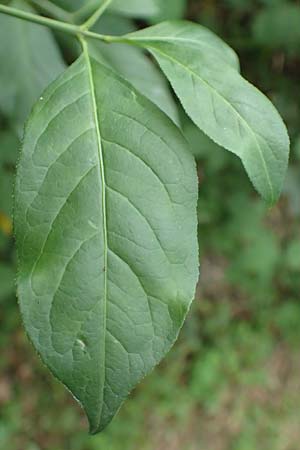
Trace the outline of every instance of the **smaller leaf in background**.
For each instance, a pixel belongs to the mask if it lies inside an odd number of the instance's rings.
[[[114,12],[124,15],[132,17],[142,17],[140,18],[152,17],[160,12],[159,5],[157,4],[157,0],[113,0],[111,5],[109,9]]]
[[[33,105],[45,87],[62,72],[65,66],[51,31],[46,28],[31,24],[20,19],[5,16],[1,13],[0,18],[0,58],[2,62],[0,74],[0,110],[3,115],[8,118],[15,127],[20,135],[22,134],[24,122]],[[22,0],[13,0],[9,5],[15,8],[31,12],[35,12],[27,3]]]
[[[156,0],[156,4],[160,12],[153,17],[149,19],[151,23],[156,24],[165,20],[181,19],[183,18],[187,8],[187,0]]]
[[[72,12],[74,12],[80,9],[85,4],[90,2],[86,2],[86,0],[51,0],[51,2],[64,9],[67,11]]]
[[[275,5],[271,3],[270,7],[263,10],[257,15],[253,24],[253,38],[262,48],[279,49],[283,49],[291,53],[299,52],[300,38],[300,6],[298,5],[285,2],[281,4]]]
[[[144,95],[148,98],[170,117],[176,124],[179,124],[179,119],[177,106],[171,92],[167,81],[155,63],[151,61],[149,57],[144,54],[143,50],[126,44],[115,44],[109,45],[96,41],[90,41],[89,44],[90,53],[98,60],[103,63],[104,62],[114,69],[119,73]],[[110,15],[104,15],[94,28],[94,31],[101,33],[114,34],[123,34],[131,32],[136,29],[135,24],[128,18]]]
[[[108,12],[101,16],[97,23],[93,26],[92,31],[116,36],[133,32],[137,30],[137,26],[133,20],[129,18],[111,13]],[[106,44],[106,47],[112,47],[114,46]]]
[[[108,6],[108,10],[114,13],[129,17],[145,18],[152,17],[159,14],[162,0],[112,0],[111,4]],[[78,12],[81,10],[86,9],[88,10],[90,8],[96,10],[101,4],[100,0],[98,2],[94,0],[84,1],[86,0],[52,0],[52,2],[69,12],[74,13]]]
[[[286,173],[289,155],[289,139],[285,125],[272,103],[258,90],[244,79],[233,66],[234,53],[212,33],[200,26],[187,22],[167,22],[124,37],[148,49],[156,59],[171,83],[185,110],[197,126],[218,144],[240,157],[254,186],[269,203],[273,204],[279,197]]]

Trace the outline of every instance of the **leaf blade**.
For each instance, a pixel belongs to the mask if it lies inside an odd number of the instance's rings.
[[[128,33],[125,37],[129,42],[133,42],[142,46],[148,45],[150,46],[156,43],[175,44],[187,48],[195,48],[201,55],[205,53],[211,53],[216,57],[233,68],[239,71],[239,60],[237,55],[231,47],[230,47],[215,34],[208,29],[198,24],[183,20],[169,20],[136,32]]]
[[[135,384],[156,365],[175,340],[191,302],[197,277],[196,200],[197,183],[194,163],[179,132],[169,119],[129,85],[90,57],[90,69],[86,53],[51,85],[35,108],[26,130],[23,152],[18,171],[15,222],[19,260],[18,290],[23,318],[28,334],[45,362],[56,376],[70,389],[86,410],[93,433],[105,428]],[[99,138],[101,143],[105,180],[106,206],[103,197],[103,186],[99,172]],[[107,249],[104,234],[104,209],[107,223]],[[96,104],[98,125],[95,116]]]
[[[288,163],[289,149],[289,138],[284,124],[278,113],[269,100],[255,88],[242,78],[232,64],[228,64],[224,59],[220,60],[217,51],[209,54],[202,49],[201,44],[197,47],[188,43],[179,44],[172,40],[172,36],[166,41],[146,37],[147,31],[143,29],[142,33],[129,34],[130,39],[147,48],[155,57],[171,83],[185,110],[199,128],[218,144],[240,157],[249,176],[255,187],[271,205],[278,199],[281,191]]]

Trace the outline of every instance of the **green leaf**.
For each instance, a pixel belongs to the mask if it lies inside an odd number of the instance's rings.
[[[156,0],[156,3],[159,9],[159,13],[154,16],[151,20],[151,23],[157,23],[161,22],[165,20],[181,19],[184,15],[185,11],[187,8],[187,0]]]
[[[146,48],[153,54],[171,83],[177,95],[180,99],[187,113],[197,125],[201,129],[214,141],[240,157],[251,180],[256,188],[268,202],[272,203],[276,201],[281,191],[288,163],[289,147],[289,140],[286,129],[278,113],[269,100],[254,87],[241,77],[238,71],[234,69],[234,58],[226,46],[223,50],[218,38],[214,38],[213,34],[194,24],[186,22],[166,23],[124,36],[124,41],[129,41]]]
[[[109,8],[110,11],[127,16],[134,17],[141,17],[145,18],[159,13],[160,10],[156,0],[113,0]],[[70,12],[74,12],[79,10],[80,8],[95,4],[95,11],[97,7],[95,0],[90,0],[88,3],[84,0],[51,0],[56,4],[61,7]],[[101,3],[99,0],[99,6]]]
[[[150,17],[155,15],[159,13],[160,11],[159,7],[156,0],[113,0],[113,1],[109,9],[114,12],[128,16],[133,17]]]
[[[191,52],[192,59],[189,64],[200,64],[202,58],[206,55],[208,59],[217,59],[229,65],[234,69],[239,70],[239,62],[238,57],[232,48],[230,47],[215,34],[208,29],[197,24],[187,21],[167,21],[160,24],[132,33],[126,35],[125,38],[129,43],[133,43],[150,49],[162,46],[170,49],[170,52]]]
[[[51,2],[64,9],[69,12],[74,12],[78,10],[87,3],[91,3],[91,0],[90,2],[86,2],[86,0],[51,0]]]
[[[114,35],[119,36],[117,35],[127,34],[132,32],[137,31],[137,26],[133,19],[108,12],[105,12],[96,23],[93,27],[92,31],[102,34]],[[89,47],[94,41],[90,40]],[[106,45],[106,47],[113,47],[110,45]]]
[[[174,343],[192,300],[198,273],[196,204],[197,200],[197,179],[194,161],[180,132],[164,113],[113,72],[89,56],[85,46],[84,54],[56,81],[48,88],[34,109],[27,126],[16,182],[15,226],[19,261],[18,292],[22,314],[27,332],[43,360],[57,377],[68,387],[84,408],[88,416],[92,433],[102,430],[110,421],[132,389],[161,359]]]
[[[5,116],[9,118],[19,131],[22,130],[24,122],[28,115],[34,103],[38,98],[46,86],[51,82],[63,71],[65,66],[51,32],[46,28],[31,24],[22,20],[0,14],[0,60],[4,63],[1,65],[0,78],[0,110]],[[23,0],[16,0],[9,3],[12,7],[25,10],[31,12],[35,12]]]
[[[165,77],[152,61],[147,57],[141,49],[127,45],[121,44],[108,45],[98,41],[94,41],[89,44],[91,54],[98,60],[103,63],[107,63],[133,85],[137,89],[154,103],[171,118],[177,124],[179,124],[178,110]],[[135,29],[133,22],[124,17],[105,15],[97,24],[94,28],[95,32],[111,34],[115,30],[123,30],[124,28]]]

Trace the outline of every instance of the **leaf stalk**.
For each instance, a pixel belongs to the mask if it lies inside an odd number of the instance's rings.
[[[73,14],[73,23],[80,23],[85,20],[87,20],[80,26],[85,30],[89,29],[93,26],[108,7],[113,0],[103,0],[99,7],[99,0],[93,0],[89,2],[80,9]]]

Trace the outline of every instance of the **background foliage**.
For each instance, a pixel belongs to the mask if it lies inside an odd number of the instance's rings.
[[[239,53],[243,74],[270,97],[279,110],[288,126],[292,141],[291,163],[282,198],[276,207],[269,211],[253,190],[237,158],[221,150],[199,132],[181,111],[181,123],[197,159],[200,185],[199,216],[199,238],[201,250],[202,274],[194,305],[179,341],[161,366],[138,387],[112,424],[103,434],[92,438],[86,435],[86,424],[80,409],[42,365],[29,344],[22,328],[14,294],[15,254],[12,236],[12,186],[22,121],[31,105],[33,93],[22,83],[23,95],[19,91],[19,72],[4,89],[5,69],[0,70],[0,311],[0,448],[35,450],[58,450],[62,448],[78,450],[205,450],[298,450],[300,437],[298,420],[300,408],[299,356],[300,328],[300,92],[300,34],[299,30],[300,6],[298,1],[274,0],[251,1],[247,0],[195,0],[186,5],[185,16],[214,30]],[[57,35],[66,62],[71,62],[78,49]],[[159,16],[181,15],[183,3],[179,1],[175,11],[173,2],[165,2],[165,9]],[[52,70],[58,72],[65,64],[53,48],[56,65]],[[103,26],[114,27],[112,17]],[[43,67],[43,60],[38,60],[35,67]],[[14,104],[8,103],[10,98],[16,99]],[[154,17],[151,23],[162,18]],[[16,93],[12,98],[9,89]],[[32,40],[39,45],[35,35]],[[0,44],[0,56],[4,50]],[[143,61],[140,70],[145,70]]]

